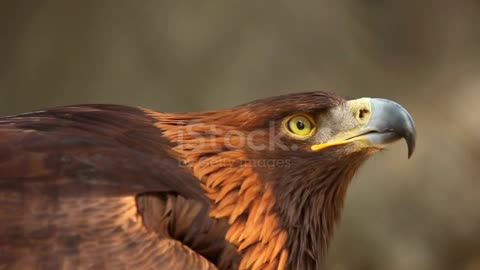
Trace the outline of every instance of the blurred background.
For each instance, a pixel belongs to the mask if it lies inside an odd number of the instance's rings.
[[[419,136],[417,153],[408,161],[405,145],[399,143],[370,160],[356,177],[350,190],[343,219],[338,229],[327,263],[329,270],[404,270],[443,269],[480,270],[480,120],[480,15],[480,3],[476,1],[383,1],[379,0],[263,1],[190,1],[124,0],[42,1],[26,0],[0,2],[0,115],[8,115],[53,106],[84,103],[117,103],[173,112],[224,108],[268,96],[308,90],[326,90],[353,97],[370,96],[393,99],[404,105],[416,119]]]

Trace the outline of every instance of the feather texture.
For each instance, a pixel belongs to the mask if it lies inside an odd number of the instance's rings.
[[[203,192],[197,179],[179,165],[178,161],[168,154],[169,142],[163,138],[151,119],[139,109],[110,105],[90,105],[65,107],[0,119],[0,220],[9,221],[0,223],[0,268],[35,269],[214,269],[234,269],[239,257],[229,243],[224,240],[227,222],[210,218],[207,214],[210,202]]]
[[[255,270],[309,270],[320,269],[335,226],[339,220],[347,188],[357,169],[378,147],[354,147],[344,143],[316,151],[311,148],[361,125],[342,97],[322,92],[309,92],[269,98],[222,110],[196,113],[162,113],[145,109],[114,105],[82,105],[56,108],[14,116],[0,118],[0,234],[0,269],[179,269],[202,270],[226,269]],[[309,114],[315,121],[315,134],[307,138],[287,135],[284,124],[295,113]]]

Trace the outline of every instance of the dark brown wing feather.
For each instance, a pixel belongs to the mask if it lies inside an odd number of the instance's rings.
[[[0,119],[0,170],[1,188],[24,189],[57,188],[62,195],[85,195],[86,192],[78,192],[79,187],[90,194],[106,193],[104,195],[129,195],[145,191],[175,192],[189,198],[207,202],[198,182],[171,157],[166,152],[170,143],[161,136],[161,131],[152,125],[152,119],[144,115],[142,110],[122,106],[106,105],[88,106],[64,107],[41,112],[32,113]]]
[[[223,222],[207,218],[208,202],[197,180],[168,155],[169,144],[141,109],[111,105],[85,105],[59,108],[10,117],[0,118],[0,221],[0,268],[31,269],[36,267],[43,269],[216,269],[213,263],[225,268],[235,267],[236,255],[222,237],[227,225]]]

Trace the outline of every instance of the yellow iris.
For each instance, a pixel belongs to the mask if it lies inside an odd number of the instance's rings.
[[[303,138],[311,135],[315,129],[314,124],[312,118],[306,115],[302,114],[298,114],[291,117],[287,119],[286,123],[286,127],[289,132],[293,135]]]

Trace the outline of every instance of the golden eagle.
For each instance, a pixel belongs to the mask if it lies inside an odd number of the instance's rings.
[[[371,155],[390,143],[402,138],[407,141],[409,157],[414,149],[416,136],[414,123],[409,113],[398,104],[389,100],[372,98],[350,99],[326,92],[307,92],[267,98],[224,110],[189,113],[164,113],[146,109],[115,105],[87,105],[67,106],[0,118],[0,269],[189,269],[279,269],[319,269],[341,211],[348,184],[361,164]]]

